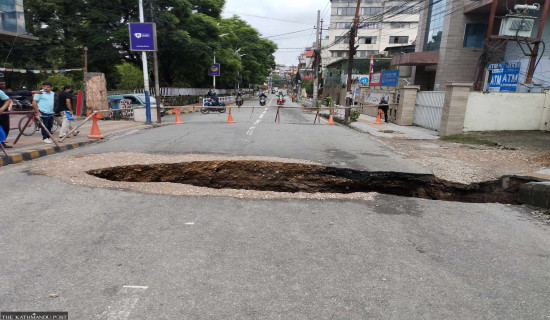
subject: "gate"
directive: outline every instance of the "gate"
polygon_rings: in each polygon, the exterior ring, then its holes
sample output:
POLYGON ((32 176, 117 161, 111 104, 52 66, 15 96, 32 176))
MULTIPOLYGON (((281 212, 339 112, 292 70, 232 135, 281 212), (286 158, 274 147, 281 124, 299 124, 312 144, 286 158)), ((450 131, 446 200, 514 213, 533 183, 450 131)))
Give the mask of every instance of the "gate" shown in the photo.
POLYGON ((417 95, 413 119, 413 124, 422 127, 438 131, 440 128, 442 114, 445 95, 445 91, 420 91, 417 95))

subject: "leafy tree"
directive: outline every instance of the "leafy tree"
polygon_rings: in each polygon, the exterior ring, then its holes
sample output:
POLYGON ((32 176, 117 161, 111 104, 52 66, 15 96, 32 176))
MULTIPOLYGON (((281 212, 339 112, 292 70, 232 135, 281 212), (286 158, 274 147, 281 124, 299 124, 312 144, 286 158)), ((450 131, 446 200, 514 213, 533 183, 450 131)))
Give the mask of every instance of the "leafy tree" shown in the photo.
MULTIPOLYGON (((208 70, 213 61, 214 51, 222 67, 222 74, 219 87, 233 87, 238 75, 242 75, 244 85, 263 82, 275 64, 273 54, 277 46, 273 42, 260 38, 259 32, 238 17, 224 19, 220 16, 225 0, 150 0, 151 6, 144 11, 149 15, 152 11, 157 27, 158 50, 161 85, 209 87, 212 80, 208 75, 208 70)), ((82 67, 82 47, 88 47, 88 71, 93 72, 102 72, 106 74, 109 87, 129 85, 120 70, 121 66, 128 69, 130 65, 141 66, 141 53, 131 51, 128 34, 128 23, 138 21, 138 3, 134 0, 25 0, 27 32, 39 37, 40 41, 0 41, 0 55, 7 58, 6 67, 23 67, 29 69, 57 69, 82 67)), ((41 75, 26 78, 35 81, 43 79, 41 75)))
POLYGON ((73 79, 62 74, 54 74, 56 75, 51 75, 44 80, 44 82, 50 82, 52 85, 52 90, 57 92, 58 91, 62 91, 64 86, 67 84, 72 85, 73 85, 73 79))
POLYGON ((132 89, 143 88, 144 82, 143 74, 142 70, 133 64, 127 62, 123 62, 122 64, 116 66, 117 71, 119 75, 120 79, 117 85, 117 89, 132 89))

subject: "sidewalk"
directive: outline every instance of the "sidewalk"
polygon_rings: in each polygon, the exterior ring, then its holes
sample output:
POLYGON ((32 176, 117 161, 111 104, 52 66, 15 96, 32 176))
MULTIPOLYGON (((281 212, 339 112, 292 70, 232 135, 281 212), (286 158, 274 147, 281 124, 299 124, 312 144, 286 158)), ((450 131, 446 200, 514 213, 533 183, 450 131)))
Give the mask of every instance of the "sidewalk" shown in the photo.
POLYGON ((350 124, 350 126, 360 131, 365 132, 377 137, 386 138, 395 138, 421 140, 435 140, 439 139, 438 132, 431 130, 415 126, 400 126, 396 124, 383 122, 383 124, 374 124, 376 118, 361 114, 357 121, 350 124))
MULTIPOLYGON (((361 114, 356 122, 351 122, 349 126, 359 131, 370 134, 376 137, 383 138, 405 139, 418 140, 438 140, 439 138, 438 132, 416 126, 400 126, 391 122, 380 124, 374 124, 376 118, 361 114)), ((334 113, 334 118, 344 121, 344 111, 338 108, 334 113)), ((326 116, 330 115, 328 111, 320 112, 326 116)))
MULTIPOLYGON (((15 146, 13 143, 19 133, 19 129, 11 129, 8 137, 5 142, 14 148, 7 148, 8 158, 0 150, 0 166, 31 160, 40 157, 55 153, 70 150, 103 140, 101 139, 88 139, 93 122, 90 120, 77 130, 81 132, 75 137, 66 138, 62 143, 58 142, 59 148, 52 144, 47 144, 42 141, 42 137, 40 132, 36 132, 31 136, 24 136, 23 134, 15 146)), ((136 131, 151 127, 153 125, 145 125, 144 123, 124 120, 98 120, 98 126, 101 133, 106 139, 119 133, 136 131)), ((79 118, 72 127, 75 127, 86 118, 79 118)), ((57 142, 59 139, 59 131, 52 133, 57 142)))

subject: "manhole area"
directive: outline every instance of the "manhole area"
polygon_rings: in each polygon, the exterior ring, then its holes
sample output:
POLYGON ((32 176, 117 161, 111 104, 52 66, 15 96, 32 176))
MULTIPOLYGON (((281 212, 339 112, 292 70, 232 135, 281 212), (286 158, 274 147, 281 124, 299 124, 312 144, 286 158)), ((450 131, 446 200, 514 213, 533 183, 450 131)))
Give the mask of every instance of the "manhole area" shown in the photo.
POLYGON ((261 161, 197 161, 189 162, 162 164, 120 166, 87 171, 87 173, 97 177, 113 181, 134 182, 167 182, 219 189, 238 189, 282 192, 333 193, 375 192, 400 196, 449 201, 488 203, 496 202, 510 204, 516 204, 520 185, 529 181, 522 178, 506 176, 498 180, 466 185, 442 180, 432 175, 391 172, 371 172, 348 169, 305 164, 261 161))

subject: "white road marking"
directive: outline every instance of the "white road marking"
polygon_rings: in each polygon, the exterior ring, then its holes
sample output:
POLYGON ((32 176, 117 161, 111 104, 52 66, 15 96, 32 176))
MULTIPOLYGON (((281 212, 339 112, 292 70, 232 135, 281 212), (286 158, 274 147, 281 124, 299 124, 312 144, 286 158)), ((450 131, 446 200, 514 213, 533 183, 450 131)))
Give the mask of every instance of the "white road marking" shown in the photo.
MULTIPOLYGON (((256 128, 260 123, 263 118, 268 110, 268 108, 267 106, 264 110, 264 112, 260 115, 258 119, 251 128, 250 127, 246 134, 251 136, 256 128)), ((268 105, 269 106, 273 100, 273 98, 272 98, 268 105)))
POLYGON ((116 320, 126 320, 129 318, 132 311, 135 307, 140 298, 140 294, 144 292, 148 287, 146 286, 123 286, 123 287, 119 294, 121 297, 117 300, 110 306, 98 317, 99 319, 116 320))

